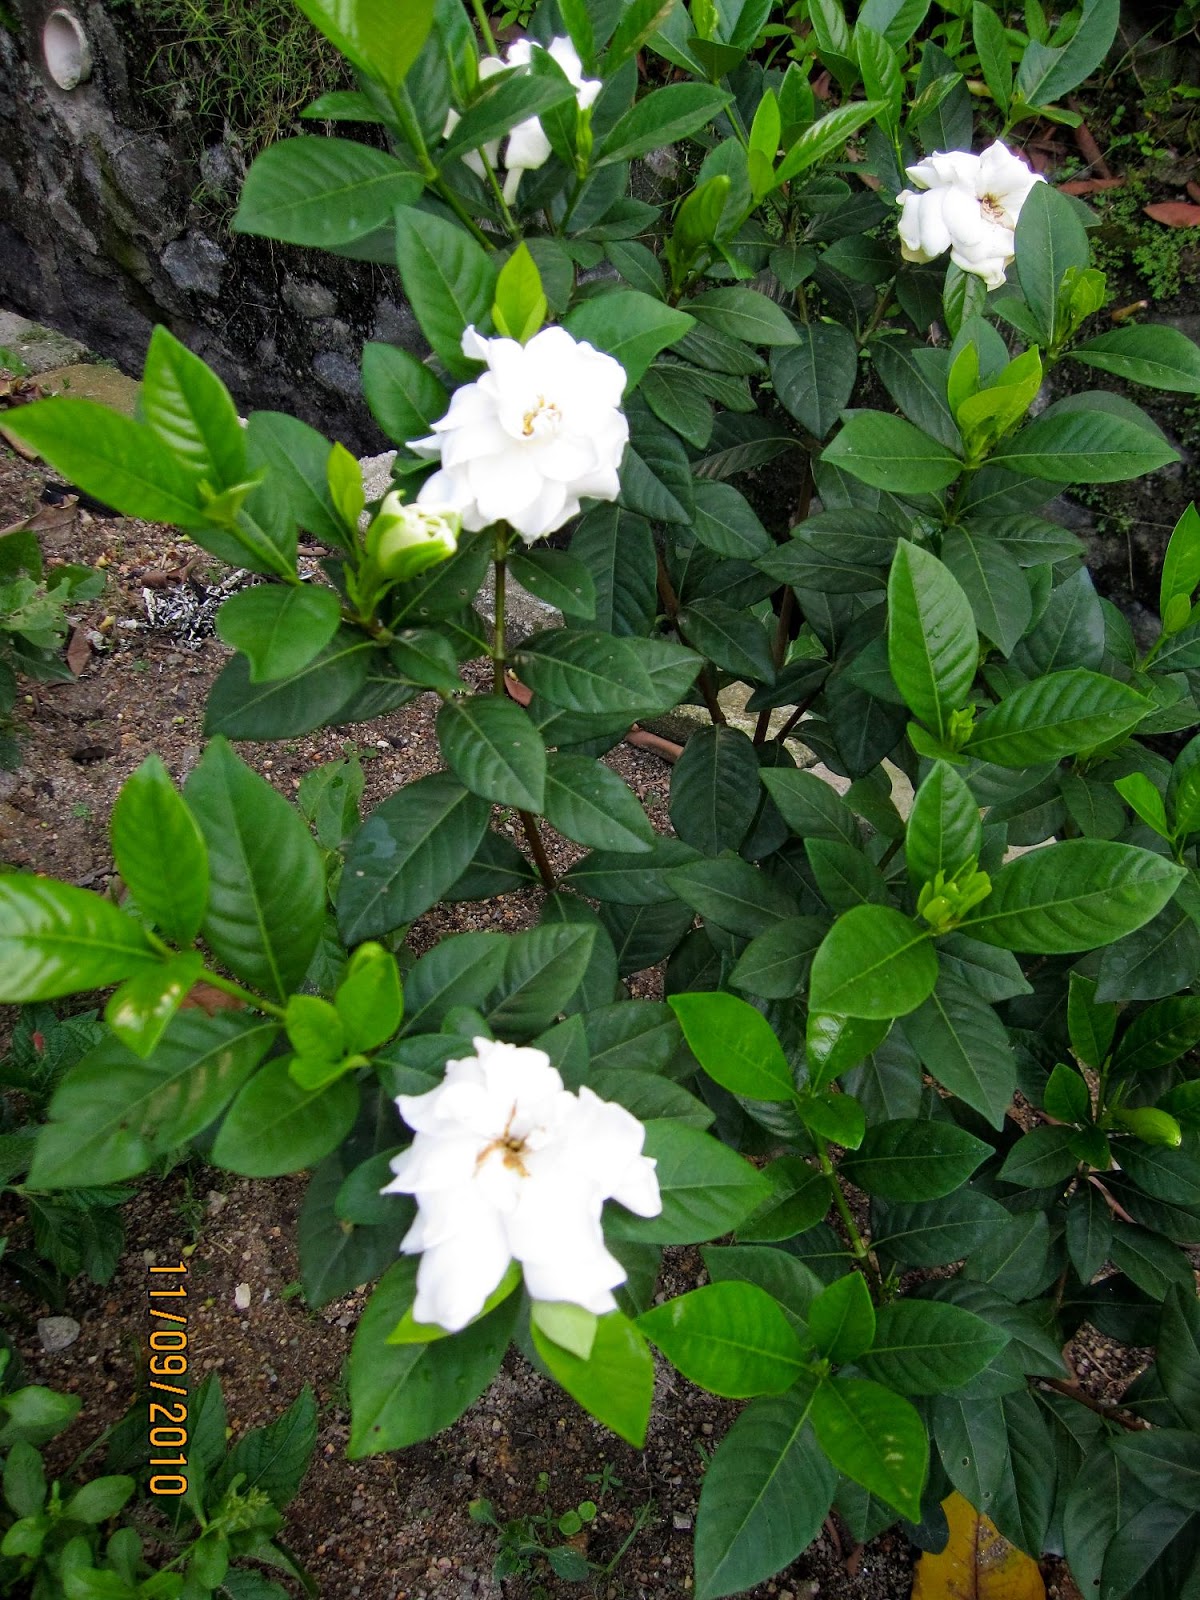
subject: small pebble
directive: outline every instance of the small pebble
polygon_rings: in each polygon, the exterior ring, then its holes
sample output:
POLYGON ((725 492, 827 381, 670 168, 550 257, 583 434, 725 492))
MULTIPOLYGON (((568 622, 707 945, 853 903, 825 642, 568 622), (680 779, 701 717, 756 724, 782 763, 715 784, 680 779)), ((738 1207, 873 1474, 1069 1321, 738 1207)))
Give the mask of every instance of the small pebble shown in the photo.
POLYGON ((81 1330, 80 1323, 73 1318, 66 1316, 53 1316, 39 1319, 37 1325, 38 1335, 44 1351, 49 1354, 57 1353, 67 1348, 77 1340, 81 1330))
POLYGON ((236 1286, 234 1294, 234 1305, 237 1310, 248 1310, 251 1303, 251 1289, 249 1284, 243 1282, 236 1286))

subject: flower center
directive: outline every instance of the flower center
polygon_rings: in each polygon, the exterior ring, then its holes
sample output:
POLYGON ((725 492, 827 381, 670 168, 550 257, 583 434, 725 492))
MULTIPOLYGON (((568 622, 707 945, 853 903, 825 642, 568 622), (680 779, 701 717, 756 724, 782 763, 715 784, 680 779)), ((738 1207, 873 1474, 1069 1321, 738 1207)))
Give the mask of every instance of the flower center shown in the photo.
POLYGON ((982 195, 980 202, 982 214, 986 220, 996 223, 1004 223, 1006 219, 1004 206, 994 195, 982 195))
POLYGON ((556 434, 561 426, 562 414, 556 403, 547 401, 543 395, 538 395, 536 404, 525 412, 522 421, 522 433, 527 438, 556 434))
POLYGON ((499 1153, 505 1167, 523 1177, 529 1176, 523 1158, 529 1151, 524 1135, 519 1137, 513 1134, 512 1125, 517 1113, 517 1107, 514 1103, 502 1133, 483 1148, 476 1159, 476 1172, 480 1170, 493 1153, 499 1153))

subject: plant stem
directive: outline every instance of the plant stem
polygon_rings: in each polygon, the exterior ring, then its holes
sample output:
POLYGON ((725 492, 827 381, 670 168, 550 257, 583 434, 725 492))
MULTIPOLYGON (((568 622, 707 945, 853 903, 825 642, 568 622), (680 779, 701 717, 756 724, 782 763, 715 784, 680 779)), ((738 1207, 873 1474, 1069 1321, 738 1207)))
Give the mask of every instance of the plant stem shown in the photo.
MULTIPOLYGON (((777 671, 781 665, 786 653, 794 604, 794 592, 790 586, 785 589, 780 608, 772 650, 772 657, 777 671)), ((753 738, 755 745, 761 745, 766 740, 773 708, 765 708, 759 715, 753 738)))
POLYGON ((859 347, 863 347, 870 339, 881 323, 891 301, 894 285, 890 282, 880 294, 868 323, 858 341, 859 347))
POLYGON ((472 8, 479 26, 482 39, 488 54, 493 56, 497 54, 497 45, 483 0, 472 0, 472 8))
POLYGON ((430 157, 411 98, 405 85, 401 85, 388 93, 392 107, 404 137, 412 148, 426 178, 432 181, 437 175, 437 169, 430 157))
POLYGON ((476 240, 489 250, 496 249, 496 241, 488 236, 477 224, 454 192, 448 188, 431 158, 406 86, 402 85, 390 95, 393 110, 404 136, 416 155, 426 181, 432 186, 476 240))
POLYGON ((548 892, 553 892, 556 887, 556 880, 538 826, 537 819, 533 813, 522 810, 519 814, 527 840, 543 885, 548 892))
MULTIPOLYGON (((691 647, 676 620, 679 607, 678 597, 672 584, 661 552, 656 552, 657 566, 657 588, 668 619, 674 626, 681 642, 691 647)), ((728 721, 718 701, 716 683, 710 666, 706 663, 699 676, 698 685, 714 725, 725 725, 728 721)))
POLYGON ((1041 1385, 1064 1395, 1106 1419, 1130 1431, 1143 1431, 1149 1425, 1142 1420, 1111 1406, 1105 1406, 1083 1391, 1077 1382, 1049 1377, 1043 1377, 1038 1380, 1041 1385))
POLYGON ((479 154, 484 166, 486 177, 501 214, 502 219, 511 237, 515 240, 520 240, 522 236, 521 228, 513 214, 505 197, 492 163, 484 150, 480 149, 479 154))
POLYGON ((506 580, 507 529, 501 525, 496 528, 494 548, 494 618, 492 655, 494 672, 493 693, 502 697, 505 693, 505 616, 506 580))
POLYGON ((860 1232, 848 1205, 837 1174, 828 1153, 827 1141, 815 1134, 818 1161, 821 1171, 830 1182, 834 1203, 845 1228, 854 1256, 863 1270, 874 1292, 878 1295, 882 1287, 880 1274, 871 1252, 860 1232))
MULTIPOLYGON (((284 1020, 285 1011, 280 1007, 230 980, 208 970, 203 970, 197 982, 204 982, 264 1013, 284 1020)), ((180 953, 151 930, 145 929, 145 940, 165 959, 173 959, 180 953)))
POLYGON ((784 740, 795 728, 809 709, 817 697, 819 690, 808 696, 795 708, 792 714, 785 723, 776 737, 780 741, 784 740))
POLYGON ((491 237, 476 224, 457 195, 439 177, 434 184, 436 191, 477 241, 490 251, 496 250, 496 239, 491 237))

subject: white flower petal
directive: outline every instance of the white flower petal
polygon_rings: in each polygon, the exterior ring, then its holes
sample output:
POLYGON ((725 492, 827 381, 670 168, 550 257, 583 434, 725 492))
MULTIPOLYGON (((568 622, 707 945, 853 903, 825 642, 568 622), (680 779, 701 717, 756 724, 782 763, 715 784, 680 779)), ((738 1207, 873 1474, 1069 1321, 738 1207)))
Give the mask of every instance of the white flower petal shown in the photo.
POLYGON ((457 1332, 479 1314, 488 1296, 497 1288, 511 1260, 499 1222, 482 1220, 471 1232, 425 1250, 417 1274, 417 1293, 413 1308, 414 1318, 419 1322, 441 1326, 451 1332, 457 1332))
POLYGON ((921 192, 902 191, 897 200, 901 208, 897 226, 903 257, 908 260, 929 261, 949 250, 954 264, 983 278, 989 288, 998 287, 1015 252, 1015 227, 1025 198, 1040 178, 998 140, 980 155, 963 152, 936 153, 906 171, 921 192))
POLYGON ((918 246, 925 260, 932 260, 943 253, 951 245, 951 237, 945 216, 945 190, 934 190, 917 197, 915 211, 915 222, 918 246))
POLYGON ((490 341, 484 338, 478 334, 473 324, 467 326, 462 335, 460 343, 463 354, 469 359, 484 362, 488 361, 488 348, 490 341))
POLYGON ((619 467, 628 438, 628 424, 619 407, 627 378, 621 363, 555 325, 540 331, 525 346, 509 338, 484 339, 472 325, 462 335, 463 354, 487 367, 476 381, 461 386, 428 436, 411 442, 416 453, 441 460, 442 470, 429 479, 417 496, 418 506, 438 503, 455 511, 468 531, 507 521, 527 543, 547 535, 579 513, 581 498, 613 500, 620 494, 619 467))
POLYGON ((521 1262, 530 1292, 538 1299, 568 1301, 600 1314, 613 1308, 612 1289, 625 1279, 624 1267, 605 1247, 601 1219, 605 1199, 612 1197, 641 1215, 655 1215, 662 1207, 653 1163, 642 1154, 644 1127, 624 1107, 604 1101, 586 1088, 571 1094, 543 1051, 477 1037, 473 1054, 449 1061, 442 1084, 422 1095, 399 1097, 400 1109, 416 1130, 412 1146, 394 1160, 390 1190, 415 1194, 419 1211, 401 1246, 406 1253, 422 1253, 414 1315, 454 1331, 476 1316, 512 1258, 521 1262))
POLYGON ((549 158, 552 148, 538 119, 534 117, 518 124, 511 130, 505 152, 505 164, 509 169, 518 168, 529 170, 540 168, 549 158))

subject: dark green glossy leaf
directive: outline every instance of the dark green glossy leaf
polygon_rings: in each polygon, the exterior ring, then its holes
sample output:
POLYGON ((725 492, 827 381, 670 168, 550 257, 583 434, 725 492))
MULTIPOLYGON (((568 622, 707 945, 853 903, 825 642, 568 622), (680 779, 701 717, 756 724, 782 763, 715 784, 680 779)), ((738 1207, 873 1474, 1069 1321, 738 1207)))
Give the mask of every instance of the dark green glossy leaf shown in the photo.
POLYGON ((240 761, 223 738, 213 739, 186 783, 185 797, 207 843, 211 883, 202 932, 212 951, 238 976, 281 1001, 300 985, 317 944, 324 915, 325 887, 320 851, 300 815, 267 783, 240 761))
POLYGON ((427 911, 467 868, 487 827, 489 807, 447 774, 435 774, 407 786, 374 811, 351 841, 338 895, 338 916, 343 938, 350 944, 391 931, 427 911))

